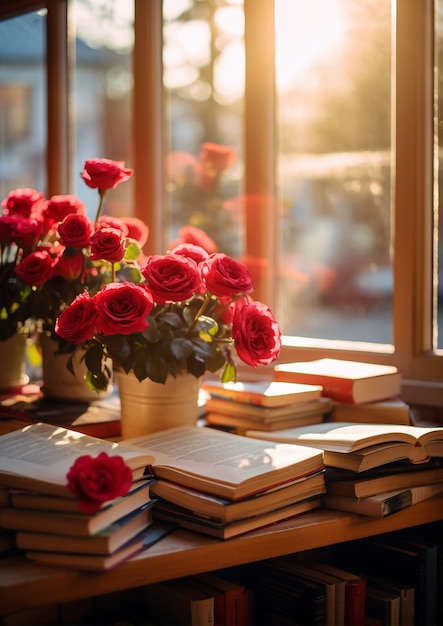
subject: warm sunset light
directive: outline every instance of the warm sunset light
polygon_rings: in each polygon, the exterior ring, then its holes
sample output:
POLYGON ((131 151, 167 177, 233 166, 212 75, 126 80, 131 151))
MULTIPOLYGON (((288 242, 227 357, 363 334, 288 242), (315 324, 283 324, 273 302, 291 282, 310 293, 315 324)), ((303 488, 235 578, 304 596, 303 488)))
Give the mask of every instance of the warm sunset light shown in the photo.
POLYGON ((311 64, 320 59, 327 49, 329 58, 337 52, 344 29, 344 24, 340 0, 321 0, 314 2, 307 2, 303 0, 275 0, 276 53, 276 63, 279 88, 284 91, 294 80, 309 68, 311 64))

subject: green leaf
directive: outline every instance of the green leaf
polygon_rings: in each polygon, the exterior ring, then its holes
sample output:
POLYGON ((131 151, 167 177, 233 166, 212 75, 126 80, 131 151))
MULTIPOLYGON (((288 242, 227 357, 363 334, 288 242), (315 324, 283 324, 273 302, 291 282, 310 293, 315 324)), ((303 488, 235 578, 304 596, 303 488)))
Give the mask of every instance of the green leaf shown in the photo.
POLYGON ((192 355, 193 349, 193 344, 191 340, 184 338, 176 338, 171 341, 170 348, 171 352, 177 360, 186 360, 192 355))
POLYGON ((236 380, 236 376, 237 374, 235 364, 231 362, 227 362, 224 368, 220 378, 221 382, 224 383, 230 382, 236 380))
POLYGON ((140 249, 138 245, 133 241, 129 243, 129 244, 126 248, 124 256, 124 260, 133 260, 137 259, 140 255, 141 250, 140 249))

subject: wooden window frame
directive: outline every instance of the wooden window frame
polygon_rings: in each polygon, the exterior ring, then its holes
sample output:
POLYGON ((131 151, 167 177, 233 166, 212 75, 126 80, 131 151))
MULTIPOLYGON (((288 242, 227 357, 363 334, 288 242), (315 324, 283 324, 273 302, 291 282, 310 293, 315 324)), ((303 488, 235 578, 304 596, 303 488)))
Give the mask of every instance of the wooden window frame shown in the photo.
MULTIPOLYGON (((443 356, 432 343, 432 322, 437 300, 433 291, 433 134, 434 0, 404 0, 396 3, 395 32, 396 86, 393 109, 395 122, 395 172, 394 203, 395 253, 393 257, 394 288, 393 297, 393 345, 303 339, 285 336, 281 361, 300 360, 330 356, 395 364, 402 370, 404 377, 403 396, 406 401, 423 405, 443 406, 443 356)), ((134 205, 137 215, 151 225, 147 253, 161 253, 163 246, 164 155, 166 146, 162 135, 164 108, 162 73, 162 0, 135 0, 135 14, 133 135, 134 155, 134 205)), ((275 197, 275 79, 272 55, 262 55, 256 41, 273 41, 273 3, 268 0, 244 0, 246 64, 245 91, 245 194, 258 190, 270 198, 275 197), (259 140, 260 150, 255 149, 259 140)), ((0 9, 0 20, 43 8, 47 8, 47 71, 48 125, 47 151, 48 195, 70 187, 69 174, 70 151, 68 53, 68 0, 4 0, 0 9)), ((271 206, 264 205, 256 219, 264 236, 246 238, 246 253, 268 259, 271 268, 278 261, 276 216, 271 206)), ((268 277, 259 287, 256 297, 271 304, 275 301, 274 282, 268 277)))

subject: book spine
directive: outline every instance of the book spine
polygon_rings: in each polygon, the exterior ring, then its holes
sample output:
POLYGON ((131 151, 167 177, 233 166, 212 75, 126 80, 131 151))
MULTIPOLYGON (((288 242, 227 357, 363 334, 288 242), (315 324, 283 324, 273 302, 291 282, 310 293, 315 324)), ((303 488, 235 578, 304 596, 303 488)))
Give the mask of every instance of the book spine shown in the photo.
POLYGON ((281 382, 286 382, 321 385, 323 387, 322 396, 326 397, 339 402, 350 403, 354 403, 353 386, 353 382, 351 379, 322 376, 318 374, 288 372, 280 370, 274 372, 274 380, 281 382))
POLYGON ((366 584, 366 577, 361 577, 353 581, 346 582, 345 595, 345 618, 344 620, 345 626, 364 626, 365 606, 366 584))

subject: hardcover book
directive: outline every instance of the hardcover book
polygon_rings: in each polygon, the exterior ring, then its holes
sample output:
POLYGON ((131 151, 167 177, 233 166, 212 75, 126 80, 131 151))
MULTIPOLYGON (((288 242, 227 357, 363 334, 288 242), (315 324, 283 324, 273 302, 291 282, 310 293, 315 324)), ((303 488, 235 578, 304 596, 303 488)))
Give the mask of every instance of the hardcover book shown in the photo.
POLYGON ((240 382, 222 383, 217 380, 207 380, 202 382, 202 388, 208 392, 211 396, 223 398, 229 398, 238 402, 265 407, 278 407, 295 403, 318 399, 322 394, 322 387, 317 384, 301 384, 289 382, 266 381, 250 382, 240 382))
POLYGON ((161 480, 156 482, 150 490, 153 496, 189 510, 198 515, 203 516, 222 523, 229 523, 240 519, 263 514, 273 510, 305 499, 324 494, 326 490, 323 471, 310 476, 306 476, 284 486, 246 498, 236 501, 232 501, 190 489, 169 481, 161 480))
POLYGON ((303 362, 296 362, 274 365, 274 379, 278 381, 291 382, 305 384, 316 384, 323 387, 323 395, 339 402, 358 403, 365 403, 400 396, 402 375, 397 368, 393 366, 329 358, 303 362))
POLYGON ((274 420, 285 419, 307 416, 313 414, 328 414, 332 411, 333 403, 330 399, 322 397, 312 400, 287 404, 276 407, 267 407, 246 403, 238 402, 230 398, 226 398, 210 396, 205 403, 205 411, 236 417, 247 418, 259 422, 273 422, 274 420))
POLYGON ((109 570, 140 552, 156 543, 177 527, 171 524, 152 523, 135 537, 111 554, 104 555, 37 551, 26 551, 25 554, 27 558, 43 564, 90 571, 104 571, 109 570))
POLYGON ((366 588, 365 607, 365 612, 369 615, 380 619, 382 624, 388 624, 391 626, 400 626, 400 595, 392 591, 371 586, 369 583, 366 588))
POLYGON ((352 403, 338 402, 333 403, 332 410, 330 414, 330 421, 340 422, 384 423, 410 425, 412 422, 411 410, 408 404, 399 398, 391 398, 389 399, 366 403, 354 404, 352 403))
POLYGON ((243 584, 235 582, 216 572, 210 572, 192 577, 209 585, 218 592, 222 592, 224 597, 224 617, 221 626, 239 626, 244 623, 243 619, 247 608, 245 604, 246 599, 245 594, 246 590, 243 584))
MULTIPOLYGON (((315 562, 313 566, 325 572, 338 577, 345 582, 345 595, 344 622, 345 626, 364 626, 365 612, 366 577, 359 573, 342 568, 330 563, 324 562, 315 562)), ((362 571, 360 568, 355 571, 362 571)))
POLYGON ((408 488, 423 485, 443 482, 443 467, 433 468, 426 469, 430 463, 414 465, 409 467, 417 468, 410 471, 395 472, 395 468, 391 468, 391 472, 381 476, 366 477, 366 472, 358 474, 356 478, 339 480, 337 476, 328 478, 328 473, 325 474, 328 495, 333 495, 360 498, 364 498, 390 491, 408 488))
POLYGON ((24 531, 60 534, 68 534, 80 536, 88 536, 99 532, 117 520, 147 503, 150 497, 151 481, 141 481, 136 489, 132 491, 127 495, 117 500, 112 504, 92 514, 80 513, 68 513, 64 512, 8 507, 0 510, 0 527, 24 531))
POLYGON ((363 498, 358 498, 350 496, 330 495, 323 496, 323 506, 326 508, 350 512, 373 517, 382 518, 410 507, 417 503, 430 498, 443 492, 443 482, 432 484, 424 485, 387 492, 363 498))
POLYGON ((186 580, 178 579, 148 585, 145 590, 145 597, 150 614, 160 623, 187 626, 214 626, 214 601, 212 596, 198 589, 186 580))
POLYGON ((152 507, 155 501, 152 500, 134 511, 117 520, 94 535, 86 536, 28 531, 16 531, 16 541, 17 547, 23 550, 37 551, 60 552, 105 555, 112 554, 152 523, 152 507))
POLYGON ((226 413, 209 412, 205 414, 205 419, 208 425, 231 429, 240 434, 246 429, 258 429, 267 432, 298 426, 315 424, 324 421, 324 414, 318 409, 311 414, 305 415, 300 415, 293 417, 288 417, 259 421, 245 417, 230 415, 226 413))
POLYGON ((224 540, 258 529, 319 508, 321 503, 320 497, 316 497, 287 505, 259 515, 244 518, 227 523, 218 522, 204 517, 165 501, 158 501, 155 506, 153 512, 154 519, 163 521, 174 522, 184 528, 224 540))

